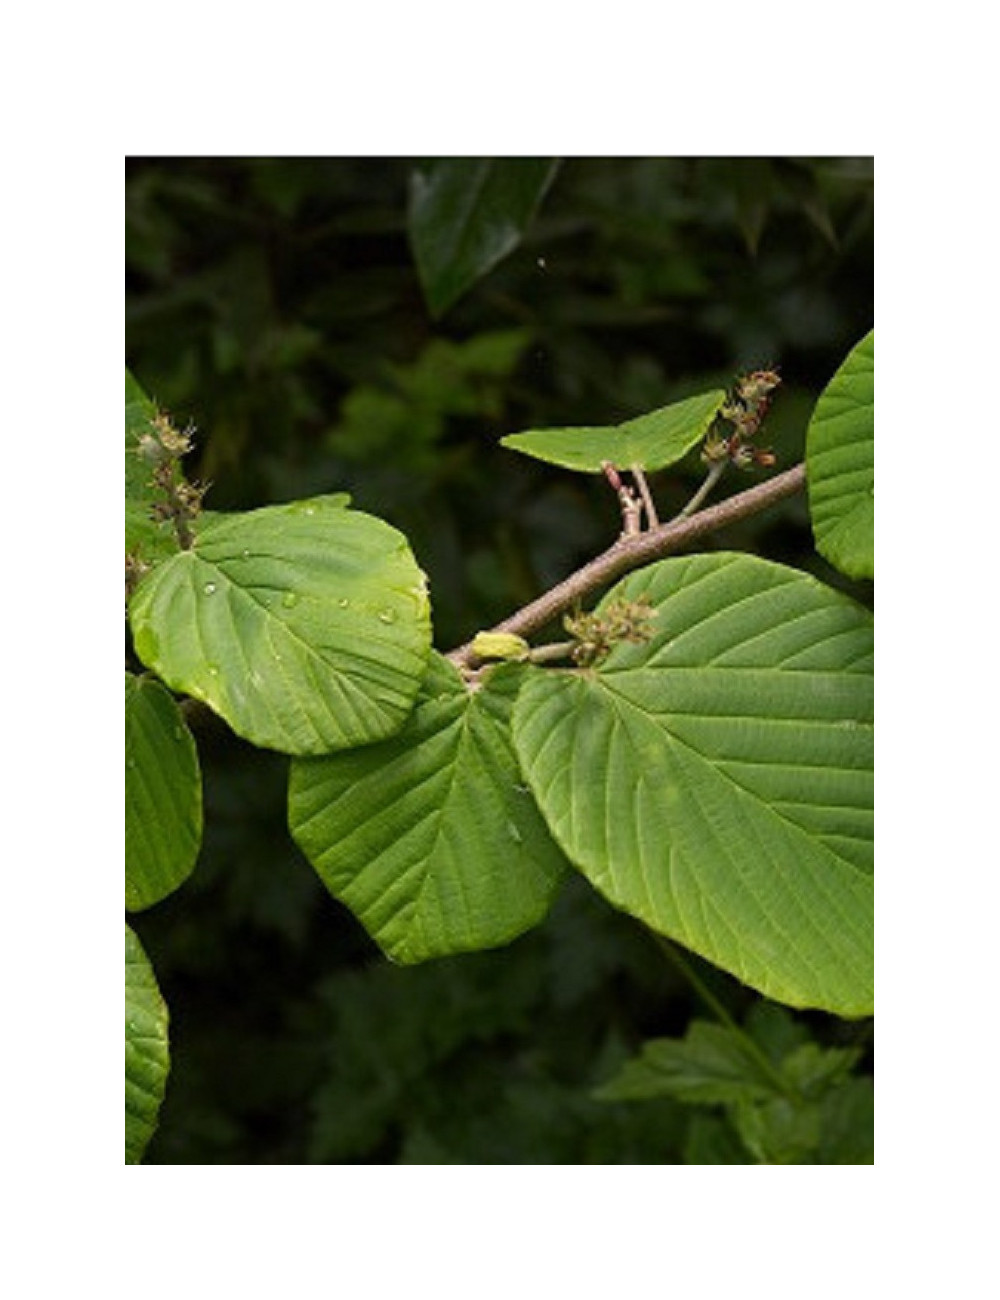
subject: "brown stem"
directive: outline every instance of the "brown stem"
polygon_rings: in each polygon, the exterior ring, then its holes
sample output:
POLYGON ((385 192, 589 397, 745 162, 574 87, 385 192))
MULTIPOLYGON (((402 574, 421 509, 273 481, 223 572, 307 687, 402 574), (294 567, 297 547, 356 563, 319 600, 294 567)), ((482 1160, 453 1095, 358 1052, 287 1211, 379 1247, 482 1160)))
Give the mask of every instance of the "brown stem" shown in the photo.
MULTIPOLYGON (((801 490, 805 483, 805 466, 800 464, 783 473, 686 518, 677 519, 635 536, 620 537, 612 546, 551 589, 492 628, 490 632, 510 632, 526 637, 537 631, 576 602, 628 571, 681 549, 688 544, 726 525, 756 514, 801 490)), ((448 653, 447 658, 458 667, 470 667, 474 660, 469 642, 448 653)))

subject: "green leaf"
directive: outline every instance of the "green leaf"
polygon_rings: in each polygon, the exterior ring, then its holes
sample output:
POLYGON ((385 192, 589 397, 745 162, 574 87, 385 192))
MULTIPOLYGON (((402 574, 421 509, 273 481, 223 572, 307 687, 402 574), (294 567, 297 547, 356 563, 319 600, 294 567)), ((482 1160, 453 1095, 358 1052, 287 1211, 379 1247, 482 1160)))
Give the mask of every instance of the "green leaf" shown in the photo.
POLYGON ((874 1113, 873 1082, 870 1077, 855 1077, 845 1080, 841 1086, 833 1089, 824 1096, 821 1105, 820 1141, 815 1163, 844 1164, 869 1164, 874 1162, 874 1113))
POLYGON ((874 334, 873 330, 853 348, 820 397, 806 436, 806 464, 810 513, 818 552, 839 570, 852 578, 874 577, 874 334))
POLYGON ((803 573, 750 556, 723 553, 665 560, 629 576, 606 595, 597 612, 621 600, 648 601, 653 611, 653 636, 645 644, 618 644, 594 670, 531 669, 515 705, 513 733, 523 770, 557 842, 597 889, 613 903, 777 1001, 854 1017, 870 1013, 872 1002, 872 618, 865 609, 803 573))
POLYGON ((809 1042, 800 1047, 786 1057, 781 1066, 782 1073, 804 1097, 818 1097, 835 1085, 844 1081, 862 1053, 856 1048, 824 1048, 813 1042, 809 1042))
POLYGON ((170 693, 157 681, 125 673, 125 877, 125 907, 132 910, 148 907, 174 891, 192 872, 202 840, 202 787, 196 747, 179 708, 170 693))
POLYGON ((470 694, 453 666, 434 652, 415 708, 401 731, 391 739, 353 752, 291 763, 289 821, 291 833, 331 892, 348 906, 389 956, 402 963, 504 944, 537 923, 545 914, 567 866, 520 777, 509 731, 510 714, 521 676, 517 666, 502 666, 489 673, 480 689, 470 694))
POLYGON ((432 317, 438 318, 472 286, 516 247, 558 170, 558 160, 535 158, 503 159, 443 158, 416 165, 412 176, 408 222, 410 239, 422 288, 432 317))
POLYGON ((152 565, 177 553, 180 549, 175 533, 169 521, 156 521, 150 516, 148 504, 125 499, 125 552, 135 554, 146 563, 152 565))
POLYGON ((127 1164, 139 1163, 156 1126, 169 1068, 168 1011, 158 987, 152 967, 136 935, 126 923, 125 935, 125 1160, 127 1164))
POLYGON ((131 599, 129 613, 136 654, 173 689, 201 699, 223 717, 237 734, 261 747, 297 754, 317 754, 378 741, 401 727, 418 690, 430 644, 430 623, 425 581, 402 534, 381 520, 344 508, 342 497, 320 497, 287 505, 266 507, 248 513, 203 517, 193 547, 170 558, 141 580, 131 599))
POLYGON ((747 1148, 758 1162, 766 1164, 787 1164, 814 1163, 821 1136, 822 1112, 818 1104, 801 1104, 780 1096, 775 1096, 766 1101, 757 1103, 738 1103, 730 1112, 736 1129, 747 1148))
POLYGON ((546 429, 509 435, 501 439, 501 445, 540 460, 574 470, 591 473, 601 473, 603 463, 608 462, 620 469, 639 467, 646 471, 655 471, 677 462, 704 437, 726 398, 723 389, 691 397, 615 426, 546 429))
POLYGON ((626 1062, 617 1076, 594 1093, 599 1100, 636 1100, 668 1095, 682 1102, 710 1105, 768 1098, 774 1094, 774 1085, 762 1076, 760 1066, 739 1036, 724 1026, 693 1020, 683 1040, 653 1039, 644 1044, 638 1057, 626 1062))
POLYGON ((772 1063, 780 1066, 781 1062, 798 1048, 811 1041, 808 1030, 803 1023, 784 1007, 777 1003, 757 999, 749 1008, 744 1023, 745 1029, 772 1063))
POLYGON ((747 1164, 754 1162, 736 1135, 730 1122, 719 1115, 696 1112, 692 1114, 683 1150, 684 1163, 690 1165, 723 1164, 747 1164))

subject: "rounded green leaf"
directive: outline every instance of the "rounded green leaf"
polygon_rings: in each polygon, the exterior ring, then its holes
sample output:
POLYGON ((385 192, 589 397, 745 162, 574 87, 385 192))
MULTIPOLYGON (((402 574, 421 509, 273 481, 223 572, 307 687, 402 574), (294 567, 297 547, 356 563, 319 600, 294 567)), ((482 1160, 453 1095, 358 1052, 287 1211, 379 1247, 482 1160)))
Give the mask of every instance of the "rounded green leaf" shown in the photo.
POLYGON ((136 935, 126 923, 125 935, 125 1163, 139 1163, 156 1126, 169 1068, 168 1011, 158 987, 152 967, 136 935))
POLYGON ((605 461, 621 469, 637 467, 647 471, 654 471, 676 463, 705 436, 725 399, 725 391, 719 390, 691 397, 615 426, 546 429, 509 435, 501 439, 502 445, 546 462, 582 472, 599 473, 605 461))
POLYGON ((159 682, 125 673, 125 906, 132 911, 147 907, 167 896, 185 880, 194 868, 202 836, 202 792, 200 770, 194 740, 173 697, 159 682))
POLYGON ((390 740, 359 750, 318 759, 292 761, 289 797, 289 822, 292 834, 330 891, 350 908, 390 958, 403 963, 504 944, 542 919, 566 868, 565 860, 552 840, 519 771, 510 735, 510 713, 521 677, 518 666, 501 666, 489 673, 482 687, 471 695, 453 667, 434 653, 418 701, 404 728, 390 740))
POLYGON ((598 605, 599 612, 618 600, 648 601, 653 612, 651 639, 641 644, 618 644, 598 667, 586 670, 531 669, 515 705, 512 730, 523 771, 558 843, 608 900, 778 1001, 850 1015, 869 1014, 872 1002, 872 620, 867 611, 807 575, 753 557, 723 553, 662 561, 623 580, 598 605))
POLYGON ((194 546, 160 564, 140 582, 131 599, 129 613, 136 654, 172 688, 202 700, 223 717, 236 733, 259 746, 295 754, 317 754, 380 740, 401 727, 419 688, 430 644, 430 623, 426 581, 402 535, 383 521, 345 508, 341 497, 323 497, 241 514, 212 516, 200 522, 194 546))
POLYGON ((806 460, 809 505, 817 550, 840 571, 852 577, 874 577, 874 335, 873 330, 855 346, 821 395, 807 431, 806 460))

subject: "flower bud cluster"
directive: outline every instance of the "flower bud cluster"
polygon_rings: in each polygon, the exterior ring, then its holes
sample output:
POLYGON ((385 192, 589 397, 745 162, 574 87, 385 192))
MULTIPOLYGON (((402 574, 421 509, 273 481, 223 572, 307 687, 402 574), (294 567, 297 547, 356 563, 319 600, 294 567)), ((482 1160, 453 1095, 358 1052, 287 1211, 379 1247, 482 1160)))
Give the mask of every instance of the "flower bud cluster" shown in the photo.
POLYGON ((150 506, 151 517, 158 522, 169 521, 173 524, 179 545, 188 550, 194 542, 190 526, 201 512, 203 498, 209 486, 186 482, 179 473, 179 459, 193 448, 193 426, 181 431, 174 429, 166 414, 159 412, 150 419, 149 431, 140 436, 137 454, 151 466, 151 484, 161 497, 150 506))
POLYGON ((776 459, 772 451, 756 447, 752 441, 758 432, 770 405, 772 392, 781 382, 776 370, 758 370, 740 378, 730 399, 720 410, 719 415, 733 426, 733 432, 726 436, 714 431, 707 437, 702 453, 702 460, 710 466, 727 460, 740 468, 748 468, 753 465, 770 466, 775 464, 776 459))
MULTIPOLYGON (((195 540, 190 525, 201 512, 203 498, 208 486, 186 481, 179 470, 179 461, 193 446, 193 426, 181 431, 174 428, 165 413, 157 412, 149 421, 148 429, 139 436, 136 449, 137 456, 150 468, 149 483, 158 496, 149 506, 149 515, 156 522, 171 522, 179 547, 189 549, 195 540)), ((126 554, 125 578, 126 598, 130 595, 139 581, 152 566, 143 560, 137 549, 126 554)))
POLYGON ((582 667, 592 666, 604 659, 614 645, 624 642, 645 643, 653 636, 653 624, 656 612, 646 596, 633 601, 622 600, 612 603, 601 612, 578 612, 564 617, 563 625, 577 643, 570 654, 573 662, 582 667))

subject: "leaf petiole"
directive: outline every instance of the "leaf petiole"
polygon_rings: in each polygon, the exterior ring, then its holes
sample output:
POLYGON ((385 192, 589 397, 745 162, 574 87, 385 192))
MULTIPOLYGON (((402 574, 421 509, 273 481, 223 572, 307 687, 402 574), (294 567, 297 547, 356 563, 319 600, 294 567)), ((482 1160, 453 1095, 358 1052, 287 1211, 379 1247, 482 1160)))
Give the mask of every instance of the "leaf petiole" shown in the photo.
POLYGON ((720 478, 725 469, 728 462, 724 460, 720 460, 712 464, 702 484, 682 510, 675 517, 675 521, 687 518, 696 512, 720 478))

